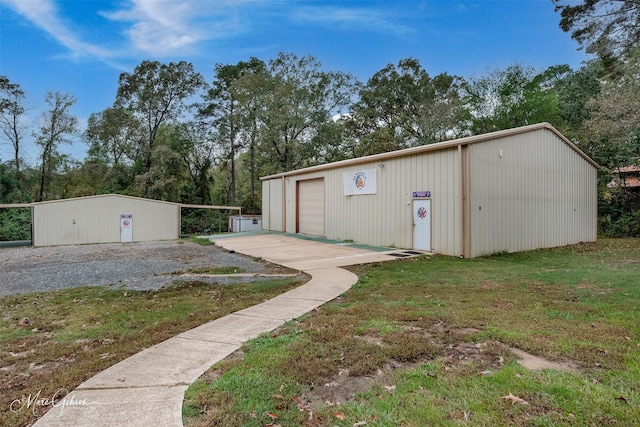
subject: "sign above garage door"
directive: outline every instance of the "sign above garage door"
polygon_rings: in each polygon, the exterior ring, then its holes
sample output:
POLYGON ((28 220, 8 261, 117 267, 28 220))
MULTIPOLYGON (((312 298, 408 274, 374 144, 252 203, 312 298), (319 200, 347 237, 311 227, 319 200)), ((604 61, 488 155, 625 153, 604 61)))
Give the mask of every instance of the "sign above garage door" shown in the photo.
POLYGON ((367 169, 365 170, 360 170, 353 172, 344 172, 343 175, 344 195, 349 195, 377 194, 377 180, 376 169, 367 169))

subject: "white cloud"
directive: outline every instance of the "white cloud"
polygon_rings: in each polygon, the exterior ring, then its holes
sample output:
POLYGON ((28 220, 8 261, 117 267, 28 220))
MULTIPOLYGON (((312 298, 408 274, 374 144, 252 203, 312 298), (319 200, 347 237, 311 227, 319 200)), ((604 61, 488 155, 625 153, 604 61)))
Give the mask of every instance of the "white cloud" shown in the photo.
POLYGON ((71 51, 74 56, 95 56, 103 59, 111 55, 109 51, 94 45, 80 41, 79 37, 68 29, 64 22, 59 18, 57 8, 52 0, 0 0, 0 2, 7 4, 34 24, 46 32, 52 37, 71 51))
POLYGON ((397 34, 404 34, 414 32, 411 28, 405 25, 398 24, 391 20, 389 14, 381 11, 364 8, 348 8, 317 6, 309 6, 295 9, 292 13, 292 17, 298 21, 315 23, 325 25, 338 25, 343 29, 358 31, 379 32, 397 34))
POLYGON ((121 32, 129 41, 129 45, 109 48, 85 42, 80 34, 70 28, 81 28, 81 22, 66 23, 57 7, 58 0, 0 0, 50 35, 77 57, 94 57, 117 68, 122 68, 110 62, 118 58, 135 57, 142 53, 146 56, 155 57, 182 56, 194 53, 205 41, 227 39, 259 28, 263 30, 271 26, 284 26, 290 23, 321 25, 329 28, 390 34, 406 34, 414 32, 411 28, 393 19, 393 12, 376 10, 366 7, 340 7, 302 2, 266 2, 262 0, 125 0, 115 1, 98 12, 101 16, 117 24, 121 32))
MULTIPOLYGON (((99 12, 104 18, 125 23, 126 29, 122 31, 130 39, 131 45, 136 51, 159 57, 180 54, 194 48, 200 41, 225 37, 241 32, 245 28, 236 14, 245 4, 256 4, 254 0, 205 2, 200 0, 128 0, 120 9, 99 12)), ((121 57, 132 51, 128 48, 109 49, 82 41, 82 35, 74 33, 60 15, 55 0, 0 0, 48 34, 68 49, 77 57, 90 56, 95 57, 107 63, 116 56, 121 57)))
POLYGON ((231 9, 238 6, 237 2, 218 2, 214 4, 197 0, 184 0, 180 1, 162 0, 131 0, 130 5, 126 8, 110 12, 101 12, 102 16, 112 20, 132 23, 130 27, 126 32, 134 48, 155 56, 173 55, 195 47, 199 41, 217 38, 238 32, 242 26, 231 9))

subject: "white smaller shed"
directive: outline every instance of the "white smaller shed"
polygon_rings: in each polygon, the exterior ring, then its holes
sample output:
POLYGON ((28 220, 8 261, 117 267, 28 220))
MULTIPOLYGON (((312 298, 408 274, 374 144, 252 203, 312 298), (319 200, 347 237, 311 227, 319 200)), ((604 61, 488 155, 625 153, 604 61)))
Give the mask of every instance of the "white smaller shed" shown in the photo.
POLYGON ((260 215, 244 215, 240 216, 229 216, 229 231, 234 232, 253 231, 262 229, 262 221, 260 215))
POLYGON ((180 235, 180 204, 113 194, 93 196, 33 203, 33 246, 122 242, 178 239, 180 235))

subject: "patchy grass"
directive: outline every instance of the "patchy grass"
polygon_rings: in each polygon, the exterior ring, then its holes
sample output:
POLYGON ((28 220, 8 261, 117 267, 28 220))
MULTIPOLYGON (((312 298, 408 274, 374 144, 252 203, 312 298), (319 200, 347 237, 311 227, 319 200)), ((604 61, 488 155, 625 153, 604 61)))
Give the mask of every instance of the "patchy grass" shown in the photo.
POLYGON ((191 236, 187 238, 188 241, 204 246, 210 246, 216 244, 211 239, 204 237, 191 236))
POLYGON ((177 275, 181 275, 186 273, 191 274, 200 274, 223 275, 227 275, 243 273, 246 271, 244 269, 236 266, 224 266, 220 267, 196 267, 187 269, 186 272, 182 270, 175 271, 170 274, 177 275))
POLYGON ((640 413, 640 239, 604 239, 598 243, 467 260, 444 257, 420 258, 354 268, 361 279, 350 291, 316 311, 244 346, 241 352, 212 368, 187 391, 183 415, 187 426, 222 425, 343 426, 364 425, 391 426, 456 425, 579 426, 636 425, 640 413), (570 361, 579 368, 575 371, 552 369, 531 372, 521 366, 511 351, 512 347, 555 361, 570 361))
POLYGON ((292 279, 263 281, 254 283, 219 286, 196 281, 180 282, 157 291, 140 292, 111 287, 83 287, 52 292, 20 295, 0 298, 0 426, 22 426, 30 424, 48 408, 44 406, 22 409, 10 404, 15 400, 26 400, 30 396, 51 397, 60 389, 71 390, 90 377, 134 353, 204 323, 271 298, 300 284, 292 279))

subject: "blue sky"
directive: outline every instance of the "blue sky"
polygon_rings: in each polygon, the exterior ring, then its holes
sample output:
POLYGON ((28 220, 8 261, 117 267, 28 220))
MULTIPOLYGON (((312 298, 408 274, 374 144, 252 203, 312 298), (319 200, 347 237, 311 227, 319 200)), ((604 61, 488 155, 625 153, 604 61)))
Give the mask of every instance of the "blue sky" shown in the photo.
MULTIPOLYGON (((468 78, 485 74, 489 70, 519 63, 541 70, 553 65, 568 64, 576 70, 588 58, 572 39, 558 28, 559 17, 550 0, 373 0, 316 1, 278 0, 0 0, 0 74, 21 85, 30 108, 26 125, 36 128, 39 113, 45 108, 44 98, 47 90, 73 94, 78 101, 71 111, 80 119, 83 129, 89 114, 102 111, 114 102, 120 72, 131 72, 145 58, 165 62, 187 60, 211 83, 215 63, 232 64, 255 56, 267 62, 281 52, 315 56, 326 70, 349 72, 363 82, 388 64, 409 57, 417 58, 430 75, 446 72, 468 78)), ((60 148, 82 161, 86 147, 78 137, 72 146, 60 148)), ((36 162, 38 153, 36 146, 26 145, 24 155, 30 163, 36 162)), ((10 147, 0 145, 0 160, 10 156, 10 147)))

